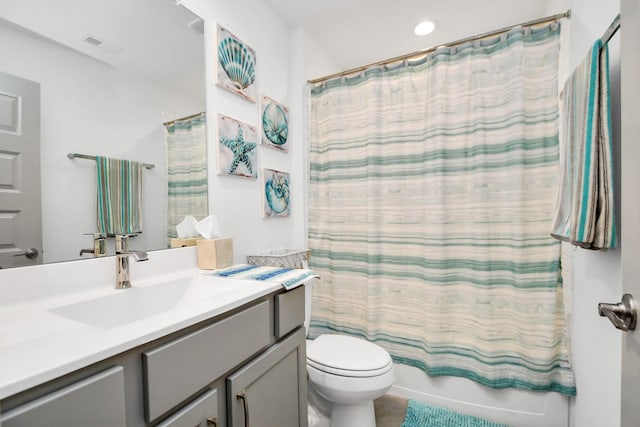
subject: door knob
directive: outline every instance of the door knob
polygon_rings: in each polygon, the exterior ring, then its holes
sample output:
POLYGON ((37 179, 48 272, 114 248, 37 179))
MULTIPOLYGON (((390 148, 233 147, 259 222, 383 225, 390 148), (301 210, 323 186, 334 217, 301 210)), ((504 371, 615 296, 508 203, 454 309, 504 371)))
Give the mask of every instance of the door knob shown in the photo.
POLYGON ((600 316, 606 316, 613 324, 616 328, 625 331, 635 330, 637 318, 637 306, 631 294, 624 294, 620 303, 598 303, 598 311, 600 316))
POLYGON ((39 255, 39 251, 35 248, 29 248, 31 249, 27 249, 24 253, 12 255, 15 257, 22 256, 24 256, 29 259, 35 259, 39 255))

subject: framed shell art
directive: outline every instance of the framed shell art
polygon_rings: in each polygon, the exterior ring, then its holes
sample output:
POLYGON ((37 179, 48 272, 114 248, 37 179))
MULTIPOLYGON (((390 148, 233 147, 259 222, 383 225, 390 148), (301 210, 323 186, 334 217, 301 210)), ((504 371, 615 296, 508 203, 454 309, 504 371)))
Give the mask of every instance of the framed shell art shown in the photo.
POLYGON ((233 118, 218 114, 217 128, 218 154, 218 174, 237 176, 248 178, 257 179, 257 135, 256 128, 233 118))
POLYGON ((288 217, 290 214, 290 174, 270 169, 263 169, 262 180, 263 187, 264 213, 264 217, 288 217))
POLYGON ((230 91, 252 102, 256 102, 256 56, 255 51, 244 43, 233 34, 218 24, 217 29, 217 63, 216 84, 221 87, 230 91))
POLYGON ((260 102, 260 110, 261 114, 260 118, 261 126, 261 144, 276 149, 287 152, 289 146, 288 142, 289 130, 289 111, 287 107, 262 94, 260 102))

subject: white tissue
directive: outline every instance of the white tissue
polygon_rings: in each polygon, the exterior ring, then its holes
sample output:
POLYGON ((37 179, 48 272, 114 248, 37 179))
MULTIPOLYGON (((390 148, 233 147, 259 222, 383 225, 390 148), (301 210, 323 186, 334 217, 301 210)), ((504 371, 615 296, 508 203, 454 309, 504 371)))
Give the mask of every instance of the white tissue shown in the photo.
POLYGON ((198 231, 196 229, 197 220, 193 216, 187 215, 183 220, 183 221, 176 225, 177 234, 179 238, 183 238, 184 239, 196 237, 198 235, 198 231))
POLYGON ((221 237, 221 233, 219 227, 217 219, 214 215, 210 215, 195 224, 195 228, 202 237, 206 239, 213 239, 221 237))

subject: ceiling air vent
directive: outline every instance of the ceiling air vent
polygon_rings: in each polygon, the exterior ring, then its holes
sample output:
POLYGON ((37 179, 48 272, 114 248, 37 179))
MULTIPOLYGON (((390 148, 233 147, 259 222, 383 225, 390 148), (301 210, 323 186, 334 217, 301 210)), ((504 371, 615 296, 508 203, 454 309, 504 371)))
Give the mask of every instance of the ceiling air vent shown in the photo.
POLYGON ((86 43, 99 48, 99 49, 103 50, 108 53, 112 54, 118 52, 123 49, 103 39, 92 34, 87 34, 81 39, 86 43))
POLYGON ((103 44, 104 43, 100 40, 92 36, 89 35, 84 38, 84 42, 88 43, 95 46, 99 46, 103 44))

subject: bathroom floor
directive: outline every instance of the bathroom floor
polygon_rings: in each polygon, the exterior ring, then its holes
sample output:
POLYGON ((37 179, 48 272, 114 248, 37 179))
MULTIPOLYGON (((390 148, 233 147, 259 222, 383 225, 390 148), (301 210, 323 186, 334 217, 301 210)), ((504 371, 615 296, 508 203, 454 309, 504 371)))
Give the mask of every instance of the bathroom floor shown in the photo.
POLYGON ((406 398, 385 394, 385 395, 375 400, 374 405, 377 427, 400 427, 404 420, 406 414, 408 402, 406 398))

